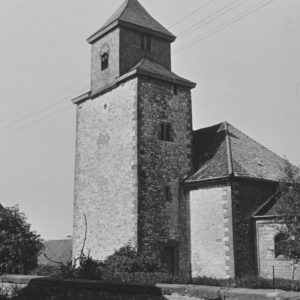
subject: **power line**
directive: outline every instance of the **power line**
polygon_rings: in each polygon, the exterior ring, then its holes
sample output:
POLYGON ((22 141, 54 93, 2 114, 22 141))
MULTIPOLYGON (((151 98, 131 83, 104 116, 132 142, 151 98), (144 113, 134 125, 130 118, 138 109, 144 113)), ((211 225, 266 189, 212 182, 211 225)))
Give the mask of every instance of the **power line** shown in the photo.
POLYGON ((217 27, 213 30, 201 36, 197 39, 185 47, 182 48, 175 52, 174 55, 175 55, 190 47, 191 47, 196 44, 203 40, 204 40, 217 33, 225 29, 229 26, 237 22, 254 13, 259 10, 275 1, 276 0, 270 0, 257 7, 254 8, 249 11, 250 10, 246 10, 242 13, 246 12, 245 14, 237 16, 239 17, 227 23, 226 22, 217 27))
POLYGON ((34 103, 8 116, 7 118, 0 120, 0 125, 1 123, 5 123, 8 121, 21 113, 26 111, 33 107, 45 102, 45 100, 51 99, 52 97, 57 96, 57 95, 73 86, 78 84, 89 78, 91 76, 85 76, 85 77, 79 80, 56 92, 48 96, 44 97, 38 101, 37 101, 34 103))
POLYGON ((188 35, 198 29, 199 26, 197 25, 202 25, 205 21, 210 19, 213 18, 212 20, 206 23, 204 24, 206 24, 214 20, 220 16, 218 14, 225 10, 222 15, 227 12, 237 7, 247 0, 243 0, 240 4, 239 2, 237 5, 233 6, 234 4, 240 1, 241 0, 236 0, 232 2, 219 9, 215 12, 205 18, 199 22, 193 25, 182 32, 178 35, 178 39, 182 38, 184 36, 188 35), (215 18, 213 17, 216 15, 217 15, 215 18), (233 7, 231 7, 232 5, 233 7))
MULTIPOLYGON (((69 96, 67 97, 62 98, 64 99, 60 99, 46 106, 31 113, 15 121, 9 123, 4 126, 2 126, 1 125, 0 130, 5 129, 17 124, 34 116, 46 110, 47 110, 52 107, 57 105, 58 104, 62 103, 62 102, 70 99, 69 96)), ((78 91, 75 93, 79 93, 84 91, 78 91)))
POLYGON ((191 16, 195 14, 209 5, 216 0, 211 0, 209 1, 205 4, 201 6, 195 10, 188 14, 184 17, 181 19, 180 19, 175 23, 170 26, 167 27, 170 28, 171 28, 181 23, 191 16))
POLYGON ((73 107, 70 105, 69 105, 59 110, 57 110, 43 117, 33 121, 23 126, 10 131, 0 135, 0 137, 4 136, 9 135, 16 132, 24 129, 34 124, 44 120, 52 116, 56 115, 56 114, 71 108, 73 107))

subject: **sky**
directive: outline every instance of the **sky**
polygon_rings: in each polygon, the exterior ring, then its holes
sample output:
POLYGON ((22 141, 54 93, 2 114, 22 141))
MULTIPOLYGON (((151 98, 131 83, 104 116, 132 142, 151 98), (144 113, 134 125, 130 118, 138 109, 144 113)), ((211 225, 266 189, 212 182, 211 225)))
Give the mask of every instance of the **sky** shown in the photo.
MULTIPOLYGON (((76 108, 69 100, 89 90, 90 84, 90 46, 85 39, 96 31, 121 4, 123 0, 0 0, 0 95, 1 99, 0 122, 0 203, 5 206, 18 205, 34 229, 45 239, 60 239, 72 234, 76 108)), ((287 158, 297 166, 300 162, 300 0, 140 0, 141 4, 161 23, 178 37, 172 46, 172 69, 176 74, 198 83, 192 93, 193 105, 193 125, 196 129, 227 121, 274 152, 287 158)))

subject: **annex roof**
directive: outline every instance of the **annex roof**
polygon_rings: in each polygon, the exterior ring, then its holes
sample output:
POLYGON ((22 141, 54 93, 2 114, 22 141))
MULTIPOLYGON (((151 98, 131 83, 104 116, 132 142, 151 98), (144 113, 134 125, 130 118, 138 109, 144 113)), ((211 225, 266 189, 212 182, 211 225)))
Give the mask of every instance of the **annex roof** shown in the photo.
POLYGON ((174 41, 176 37, 158 22, 153 18, 137 0, 126 0, 116 11, 106 22, 106 23, 91 36, 86 40, 91 43, 116 26, 119 25, 136 28, 136 29, 144 31, 160 36, 169 40, 174 41))
POLYGON ((223 178, 231 176, 260 179, 264 180, 277 181, 281 179, 283 174, 282 170, 285 160, 239 130, 226 122, 224 122, 213 126, 197 130, 193 132, 193 164, 196 171, 184 181, 188 183, 196 182, 210 179, 223 178))
POLYGON ((41 254, 39 255, 38 262, 39 265, 44 265, 57 266, 57 264, 47 259, 44 254, 45 254, 52 260, 58 262, 67 263, 67 261, 71 258, 72 248, 72 239, 64 239, 62 240, 50 240, 45 243, 45 246, 41 254))

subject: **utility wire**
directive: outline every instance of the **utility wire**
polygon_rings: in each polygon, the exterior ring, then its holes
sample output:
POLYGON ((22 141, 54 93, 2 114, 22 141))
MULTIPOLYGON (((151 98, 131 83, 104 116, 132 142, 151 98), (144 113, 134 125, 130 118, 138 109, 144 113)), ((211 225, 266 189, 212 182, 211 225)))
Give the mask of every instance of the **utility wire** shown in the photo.
POLYGON ((252 9, 249 10, 245 10, 243 13, 245 14, 240 15, 235 19, 229 22, 226 22, 217 27, 211 31, 201 36, 188 45, 180 49, 173 54, 175 55, 179 53, 188 48, 189 48, 203 40, 204 40, 217 33, 224 30, 225 29, 229 26, 237 22, 254 13, 259 10, 275 1, 276 0, 271 0, 266 2, 265 2, 261 5, 252 9))
MULTIPOLYGON (((63 89, 58 91, 51 95, 43 98, 39 101, 26 107, 20 111, 12 114, 8 117, 6 119, 0 120, 0 124, 4 124, 4 126, 0 126, 0 130, 3 129, 8 128, 23 121, 24 120, 26 120, 32 116, 33 116, 50 108, 53 106, 58 105, 61 101, 62 100, 58 100, 40 109, 36 110, 29 114, 21 118, 14 121, 8 122, 16 116, 23 112, 24 112, 37 105, 41 103, 44 103, 44 101, 57 95, 71 87, 78 84, 83 81, 89 78, 89 76, 87 76, 75 82, 63 89)), ((183 18, 179 20, 174 24, 171 26, 174 26, 182 22, 189 17, 204 8, 211 4, 211 3, 216 0, 210 0, 203 5, 198 8, 187 15, 183 18)), ((201 23, 209 18, 213 17, 216 14, 220 12, 230 6, 236 2, 240 1, 238 0, 237 0, 232 3, 219 10, 215 13, 209 16, 200 22, 201 23)), ((96 71, 92 75, 96 74, 100 71, 96 71)), ((197 22, 196 26, 199 24, 197 22)), ((202 25, 204 26, 206 23, 202 25)), ((209 21, 210 22, 214 20, 209 21)))
POLYGON ((209 5, 216 0, 211 0, 209 1, 205 4, 201 6, 195 10, 191 12, 181 19, 180 19, 175 23, 170 26, 168 26, 168 28, 172 28, 181 23, 191 16, 195 14, 209 5))
MULTIPOLYGON (((266 2, 259 6, 252 7, 251 9, 244 10, 238 17, 233 20, 229 22, 225 22, 211 31, 201 36, 186 46, 180 49, 173 54, 177 54, 199 42, 223 30, 227 27, 235 23, 252 14, 258 10, 270 4, 276 0, 272 0, 266 2)), ((194 31, 219 17, 224 14, 240 5, 245 2, 245 0, 235 5, 240 0, 237 0, 225 6, 193 26, 181 33, 181 37, 186 33, 188 34, 194 31), (208 22, 204 23, 202 22, 212 18, 214 18, 208 22), (193 29, 192 31, 188 31, 189 29, 193 29), (219 13, 223 11, 223 13, 219 13)), ((23 121, 28 119, 33 116, 40 113, 61 102, 63 100, 60 99, 26 116, 8 124, 0 128, 0 130, 10 127, 23 121)), ((3 136, 22 129, 45 119, 55 114, 67 109, 69 105, 62 109, 55 111, 50 114, 46 116, 29 123, 22 127, 16 129, 5 134, 0 135, 3 136)), ((215 0, 211 0, 204 5, 200 7, 183 18, 173 25, 174 26, 185 20, 187 18, 207 6, 215 0)), ((53 94, 52 97, 72 86, 78 84, 89 77, 86 77, 78 81, 63 89, 53 94)), ((31 107, 35 106, 37 104, 33 104, 22 110, 24 111, 31 107)), ((39 103, 50 97, 48 97, 36 102, 39 103)))
POLYGON ((35 120, 23 126, 10 131, 0 135, 0 137, 4 136, 9 135, 16 132, 26 128, 34 124, 44 120, 53 116, 59 113, 68 109, 72 108, 72 106, 70 105, 68 105, 59 110, 57 110, 49 114, 44 116, 41 118, 35 120))
POLYGON ((225 11, 232 9, 231 6, 232 6, 236 3, 240 1, 241 0, 234 0, 234 1, 226 5, 220 9, 219 9, 213 13, 209 15, 205 18, 199 22, 193 25, 186 29, 178 35, 178 39, 182 37, 183 36, 188 35, 193 29, 198 27, 198 25, 200 25, 205 21, 217 15, 224 10, 227 10, 225 11))
MULTIPOLYGON (((20 110, 19 111, 9 115, 7 118, 0 120, 0 124, 5 123, 8 121, 21 113, 26 111, 33 107, 34 107, 40 104, 41 103, 45 103, 45 100, 51 99, 52 97, 56 96, 62 92, 84 81, 90 77, 91 76, 87 76, 75 82, 60 90, 52 94, 45 97, 44 97, 38 101, 20 110)), ((57 100, 56 102, 58 102, 57 100)))
MULTIPOLYGON (((2 126, 1 125, 0 130, 8 128, 12 126, 30 118, 46 110, 47 110, 52 107, 57 105, 57 104, 65 102, 67 100, 69 100, 69 96, 67 97, 62 98, 64 99, 60 99, 44 107, 29 114, 15 121, 9 123, 4 126, 2 126)), ((77 92, 76 93, 84 92, 82 90, 77 92)))
POLYGON ((182 33, 180 34, 178 39, 180 39, 192 33, 210 23, 220 17, 226 14, 231 11, 240 6, 248 0, 243 0, 240 2, 239 1, 241 0, 237 0, 230 4, 218 10, 214 13, 205 18, 199 22, 193 25, 190 29, 193 28, 192 30, 186 30, 182 33), (238 3, 236 5, 234 5, 237 1, 238 3))

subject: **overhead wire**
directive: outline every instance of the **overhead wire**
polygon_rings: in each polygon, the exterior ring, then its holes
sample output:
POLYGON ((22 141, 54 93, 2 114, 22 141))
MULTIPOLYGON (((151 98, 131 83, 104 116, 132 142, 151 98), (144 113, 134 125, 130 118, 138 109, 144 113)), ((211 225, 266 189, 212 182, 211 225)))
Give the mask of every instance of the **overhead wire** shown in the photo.
POLYGON ((59 113, 68 109, 72 108, 72 106, 70 105, 68 105, 64 107, 51 113, 33 121, 21 127, 10 130, 10 131, 3 134, 0 134, 0 137, 9 135, 18 131, 26 128, 34 124, 42 121, 46 119, 59 113))
MULTIPOLYGON (((223 30, 227 27, 239 21, 260 9, 270 4, 276 0, 269 0, 258 6, 252 7, 250 9, 246 9, 233 20, 229 22, 222 23, 211 31, 210 31, 199 37, 184 47, 175 52, 174 54, 177 54, 203 40, 223 30)), ((245 2, 247 0, 239 1, 241 0, 236 0, 223 7, 182 32, 179 36, 179 39, 195 31, 213 21, 228 12, 231 11, 245 2), (233 4, 238 3, 235 5, 233 4), (206 22, 204 21, 209 20, 206 22)), ((47 110, 53 106, 60 104, 62 100, 60 99, 34 112, 4 126, 0 127, 0 131, 2 129, 8 128, 32 117, 42 112, 47 110)), ((48 99, 73 86, 74 86, 90 77, 88 75, 82 79, 55 93, 48 97, 46 97, 39 101, 21 110, 21 112, 27 110, 32 107, 36 106, 37 103, 41 103, 46 99, 48 99)), ((22 127, 17 128, 9 132, 10 133, 0 135, 0 137, 22 129, 27 127, 35 123, 43 120, 61 111, 66 110, 70 105, 60 110, 54 111, 54 112, 39 119, 33 121, 29 123, 22 127)), ((174 23, 171 27, 175 26, 201 10, 211 4, 215 0, 211 0, 206 3, 190 13, 183 18, 174 23)), ((0 120, 0 124, 6 121, 7 120, 0 120)))
POLYGON ((230 21, 225 22, 221 24, 209 32, 202 35, 192 42, 184 47, 179 49, 178 51, 174 52, 174 56, 175 55, 179 53, 188 48, 189 48, 203 40, 204 40, 217 33, 224 30, 225 29, 229 26, 243 19, 261 9, 275 1, 276 0, 269 0, 258 6, 253 7, 244 11, 234 19, 230 21))
MULTIPOLYGON (((60 99, 54 102, 53 102, 46 106, 31 113, 21 118, 16 120, 16 121, 11 122, 3 126, 0 126, 0 130, 8 128, 12 126, 30 118, 42 112, 47 110, 52 107, 57 105, 58 104, 62 104, 64 101, 69 100, 70 100, 69 96, 60 99)), ((86 90, 85 88, 85 90, 81 90, 76 92, 76 93, 80 93, 86 90)))
POLYGON ((187 19, 201 10, 205 8, 211 4, 211 3, 215 1, 216 0, 209 0, 209 1, 195 10, 194 10, 191 12, 187 14, 187 15, 180 19, 175 23, 169 26, 168 27, 168 28, 172 28, 181 23, 187 19))
POLYGON ((215 20, 220 17, 231 11, 240 6, 248 0, 242 0, 240 3, 240 0, 236 0, 231 3, 223 7, 212 14, 206 17, 199 22, 188 28, 178 35, 178 39, 180 39, 192 33, 215 20), (235 5, 233 4, 238 3, 235 5))

